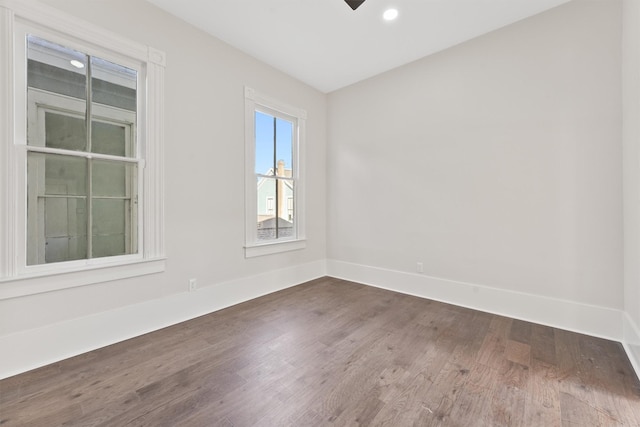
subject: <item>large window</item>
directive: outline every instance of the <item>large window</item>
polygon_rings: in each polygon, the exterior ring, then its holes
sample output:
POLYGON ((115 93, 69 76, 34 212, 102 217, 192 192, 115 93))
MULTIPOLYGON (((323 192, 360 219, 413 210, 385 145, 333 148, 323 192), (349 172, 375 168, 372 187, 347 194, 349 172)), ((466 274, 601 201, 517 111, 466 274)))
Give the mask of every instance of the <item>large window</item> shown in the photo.
POLYGON ((27 86, 27 265, 33 265, 74 260, 133 254, 138 252, 137 237, 140 157, 138 153, 136 133, 137 71, 115 63, 61 46, 29 34, 27 38, 28 63, 27 86))
POLYGON ((47 11, 25 4, 10 2, 8 7, 0 0, 0 19, 10 24, 1 29, 0 63, 13 64, 1 71, 0 88, 0 128, 5 127, 6 132, 0 133, 0 151, 3 169, 0 196, 1 219, 0 266, 0 298, 162 271, 164 254, 162 218, 162 147, 161 112, 164 53, 121 39, 117 36, 87 26, 52 9, 47 11), (45 285, 20 290, 18 285, 11 287, 13 279, 50 277, 45 285))
POLYGON ((246 171, 247 175, 246 228, 246 253, 248 257, 295 249, 304 248, 304 219, 303 215, 304 199, 302 152, 303 148, 304 126, 306 115, 304 111, 291 107, 258 94, 247 88, 245 92, 246 104, 246 171))

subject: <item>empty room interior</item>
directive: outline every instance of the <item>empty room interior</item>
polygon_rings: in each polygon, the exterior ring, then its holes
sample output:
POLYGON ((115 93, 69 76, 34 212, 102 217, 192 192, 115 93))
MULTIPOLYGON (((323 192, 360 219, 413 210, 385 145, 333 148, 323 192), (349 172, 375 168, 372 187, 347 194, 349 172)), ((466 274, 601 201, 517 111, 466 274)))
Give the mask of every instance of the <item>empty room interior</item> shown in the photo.
POLYGON ((640 426, 640 0, 364 0, 212 0, 0 0, 0 425, 218 425, 222 426, 385 425, 640 426), (398 17, 382 18, 389 7, 396 8, 398 17))

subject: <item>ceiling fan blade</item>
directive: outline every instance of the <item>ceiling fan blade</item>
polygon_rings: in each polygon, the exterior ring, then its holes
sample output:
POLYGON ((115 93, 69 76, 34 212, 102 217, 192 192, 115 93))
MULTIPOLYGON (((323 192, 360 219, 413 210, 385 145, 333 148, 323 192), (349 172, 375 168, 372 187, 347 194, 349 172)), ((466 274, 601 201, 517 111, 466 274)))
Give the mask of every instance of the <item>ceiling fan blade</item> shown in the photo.
POLYGON ((345 0, 346 3, 354 10, 355 10, 366 0, 345 0))

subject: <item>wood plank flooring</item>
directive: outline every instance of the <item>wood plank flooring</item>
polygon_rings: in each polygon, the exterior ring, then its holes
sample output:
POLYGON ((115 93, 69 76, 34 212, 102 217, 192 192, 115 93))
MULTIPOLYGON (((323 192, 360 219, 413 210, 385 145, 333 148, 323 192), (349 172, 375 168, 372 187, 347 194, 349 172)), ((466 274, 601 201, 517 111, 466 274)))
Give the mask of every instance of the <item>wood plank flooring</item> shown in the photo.
POLYGON ((320 279, 149 334, 0 381, 0 426, 464 426, 640 426, 640 385, 620 344, 587 336, 329 278, 320 279))

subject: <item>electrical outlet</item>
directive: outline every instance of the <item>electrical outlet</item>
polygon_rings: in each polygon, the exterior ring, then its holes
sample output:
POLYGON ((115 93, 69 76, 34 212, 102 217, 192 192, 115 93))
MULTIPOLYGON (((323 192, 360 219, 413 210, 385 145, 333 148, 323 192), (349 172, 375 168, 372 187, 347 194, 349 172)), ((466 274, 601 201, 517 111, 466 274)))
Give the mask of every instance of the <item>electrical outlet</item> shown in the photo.
POLYGON ((196 290, 197 288, 197 279, 193 278, 189 280, 189 291, 192 292, 196 290))
POLYGON ((418 273, 423 273, 424 271, 424 267, 422 262, 417 262, 417 264, 416 269, 418 273))

